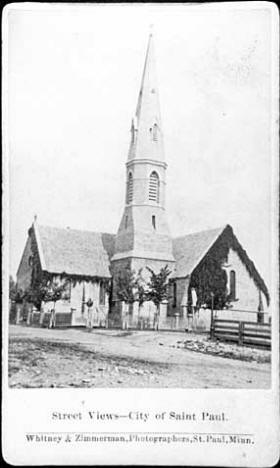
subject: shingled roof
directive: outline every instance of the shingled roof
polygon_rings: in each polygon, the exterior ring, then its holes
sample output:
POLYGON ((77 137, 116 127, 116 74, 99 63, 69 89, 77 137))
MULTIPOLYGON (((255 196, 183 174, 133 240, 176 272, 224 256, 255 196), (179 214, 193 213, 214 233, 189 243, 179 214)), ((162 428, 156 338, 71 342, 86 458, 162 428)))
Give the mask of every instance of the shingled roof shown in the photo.
POLYGON ((185 277, 191 274, 194 269, 203 258, 225 228, 225 226, 218 228, 204 231, 190 234, 173 239, 173 253, 176 263, 175 269, 172 275, 173 278, 185 277))
POLYGON ((269 306, 270 298, 269 293, 264 281, 258 272, 252 260, 248 257, 247 253, 243 248, 236 237, 230 225, 225 225, 225 226, 215 229, 208 230, 195 233, 173 239, 173 253, 175 260, 175 269, 170 278, 184 278, 192 274, 194 270, 200 263, 214 245, 218 239, 227 238, 232 249, 237 252, 246 269, 258 288, 263 292, 269 306))
POLYGON ((110 264, 110 258, 112 254, 115 236, 111 234, 77 230, 71 229, 64 229, 46 226, 37 225, 35 229, 35 233, 43 267, 43 269, 51 273, 64 273, 77 276, 85 276, 107 278, 111 277, 109 268, 110 264))

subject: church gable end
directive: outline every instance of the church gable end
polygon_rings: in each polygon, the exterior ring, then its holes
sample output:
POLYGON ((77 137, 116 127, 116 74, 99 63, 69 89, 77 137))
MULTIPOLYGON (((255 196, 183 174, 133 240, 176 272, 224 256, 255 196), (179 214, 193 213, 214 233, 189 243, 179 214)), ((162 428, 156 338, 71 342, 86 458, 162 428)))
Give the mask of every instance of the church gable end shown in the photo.
POLYGON ((211 304, 211 292, 214 292, 214 306, 220 308, 230 303, 233 307, 242 308, 257 310, 259 303, 260 292, 264 295, 267 305, 269 305, 269 294, 266 285, 252 262, 234 234, 231 226, 227 225, 206 254, 193 271, 191 275, 190 288, 195 287, 202 303, 206 303, 210 308, 211 304))
POLYGON ((25 291, 29 288, 34 286, 34 282, 36 282, 40 276, 42 272, 42 260, 41 260, 38 246, 38 242, 33 224, 28 233, 28 237, 21 261, 17 273, 17 287, 23 291, 25 291))
MULTIPOLYGON (((230 263, 234 258, 232 252, 235 252, 246 270, 249 278, 253 281, 257 289, 263 293, 265 297, 267 305, 269 306, 270 300, 269 292, 265 283, 263 279, 260 275, 255 266, 253 262, 248 256, 247 252, 242 247, 234 233, 232 228, 228 225, 223 235, 228 236, 229 240, 229 248, 228 255, 229 269, 230 267, 230 263)), ((230 269, 230 271, 234 271, 234 269, 230 269)))

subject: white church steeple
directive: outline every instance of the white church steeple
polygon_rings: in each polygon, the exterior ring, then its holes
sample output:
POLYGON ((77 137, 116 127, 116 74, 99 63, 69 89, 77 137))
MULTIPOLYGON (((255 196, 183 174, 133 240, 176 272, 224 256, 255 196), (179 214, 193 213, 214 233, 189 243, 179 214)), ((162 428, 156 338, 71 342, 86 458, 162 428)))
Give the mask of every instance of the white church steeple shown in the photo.
POLYGON ((158 88, 157 86, 153 35, 150 34, 148 44, 138 100, 135 115, 132 120, 131 129, 131 139, 126 167, 126 192, 124 212, 116 238, 114 255, 112 261, 115 265, 120 262, 129 261, 132 268, 136 269, 150 265, 161 267, 167 263, 173 263, 172 245, 165 213, 165 207, 166 165, 164 156, 158 88))
POLYGON ((150 33, 145 61, 141 84, 135 115, 133 119, 132 128, 133 133, 128 157, 128 161, 142 159, 148 159, 163 162, 164 158, 161 126, 161 122, 158 87, 157 84, 153 36, 150 33))

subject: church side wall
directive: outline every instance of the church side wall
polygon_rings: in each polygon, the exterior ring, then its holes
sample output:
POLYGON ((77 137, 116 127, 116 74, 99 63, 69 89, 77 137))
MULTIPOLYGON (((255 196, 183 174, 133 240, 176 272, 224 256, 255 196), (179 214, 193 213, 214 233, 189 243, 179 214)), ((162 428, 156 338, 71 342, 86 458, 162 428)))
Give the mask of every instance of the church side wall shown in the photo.
POLYGON ((184 301, 185 291, 188 286, 189 282, 188 278, 180 278, 170 282, 169 289, 168 315, 172 315, 179 314, 180 316, 183 315, 183 309, 182 304, 184 301), (176 299, 174 302, 174 285, 173 287, 175 281, 176 285, 176 299))
POLYGON ((88 312, 88 308, 86 303, 90 298, 93 302, 94 313, 95 311, 95 307, 97 307, 100 317, 103 317, 104 321, 107 317, 109 305, 108 302, 108 292, 105 293, 105 304, 99 304, 100 282, 94 281, 84 281, 71 286, 71 303, 70 307, 74 309, 73 314, 72 325, 77 326, 86 324, 88 312), (83 306, 83 304, 83 298, 85 302, 83 306))
MULTIPOLYGON (((230 249, 228 257, 228 263, 229 267, 226 269, 228 277, 228 288, 229 286, 229 276, 231 270, 235 271, 236 277, 236 301, 232 302, 233 309, 239 309, 247 311, 249 310, 254 311, 258 311, 259 299, 259 290, 254 281, 250 276, 245 266, 242 262, 237 253, 231 249, 230 249)), ((264 311, 268 311, 266 300, 263 294, 261 292, 264 311)), ((246 318, 243 320, 252 320, 254 314, 246 313, 246 318)))
MULTIPOLYGON (((220 310, 215 312, 215 316, 221 319, 247 321, 257 322, 258 318, 257 314, 259 303, 259 290, 254 281, 250 276, 245 266, 235 251, 230 248, 227 264, 229 265, 226 269, 228 280, 228 294, 230 291, 230 270, 235 271, 236 279, 236 300, 231 303, 233 309, 239 310, 220 310)), ((174 308, 174 290, 173 285, 174 281, 170 282, 168 306, 168 315, 171 316, 175 314, 183 315, 182 301, 184 303, 186 296, 187 278, 180 278, 175 280, 176 284, 176 305, 174 308)), ((200 331, 210 331, 211 310, 200 309, 196 316, 196 325, 200 331)), ((268 323, 270 316, 265 297, 261 292, 264 311, 264 322, 268 323)))
MULTIPOLYGON (((236 301, 231 302, 232 309, 219 310, 214 312, 215 317, 226 320, 232 320, 256 322, 258 321, 258 317, 257 313, 259 302, 259 291, 254 281, 250 276, 245 266, 235 251, 230 249, 227 262, 229 266, 225 269, 227 273, 228 281, 227 286, 230 293, 230 271, 235 271, 236 279, 236 301)), ((196 317, 196 323, 199 330, 210 331, 211 315, 211 311, 208 309, 200 309, 196 317)), ((261 292, 264 309, 264 322, 268 324, 270 316, 265 297, 261 292)))
MULTIPOLYGON (((104 323, 108 313, 109 305, 108 292, 105 293, 105 304, 99 304, 100 284, 98 281, 87 281, 75 282, 71 281, 71 291, 69 300, 64 300, 62 299, 56 302, 56 313, 70 313, 72 310, 72 326, 85 326, 87 322, 88 310, 86 303, 90 298, 94 303, 93 307, 95 313, 95 306, 98 310, 98 318, 102 319, 104 323)), ((53 301, 43 303, 42 308, 43 312, 49 312, 53 307, 53 301)), ((55 275, 53 279, 59 281, 59 275, 55 275)))
MULTIPOLYGON (((76 282, 78 283, 71 284, 71 308, 74 309, 73 314, 72 321, 72 325, 85 325, 86 321, 86 306, 82 307, 83 295, 83 283, 81 282, 76 282)), ((85 300, 87 300, 87 296, 85 294, 85 300)))

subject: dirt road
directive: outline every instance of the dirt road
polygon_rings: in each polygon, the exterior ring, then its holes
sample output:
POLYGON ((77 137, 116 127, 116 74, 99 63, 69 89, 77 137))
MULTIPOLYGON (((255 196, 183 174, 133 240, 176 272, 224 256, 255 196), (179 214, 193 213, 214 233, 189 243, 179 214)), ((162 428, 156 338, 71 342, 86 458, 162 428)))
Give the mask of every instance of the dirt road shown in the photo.
POLYGON ((9 383, 12 388, 35 387, 145 387, 210 388, 270 388, 270 364, 244 361, 199 353, 183 348, 182 344, 187 337, 186 333, 137 331, 105 330, 97 329, 89 332, 84 329, 51 330, 40 328, 10 325, 9 361, 9 383))

